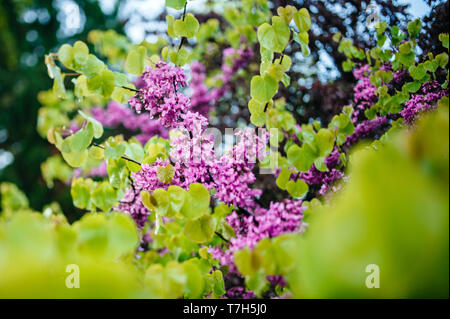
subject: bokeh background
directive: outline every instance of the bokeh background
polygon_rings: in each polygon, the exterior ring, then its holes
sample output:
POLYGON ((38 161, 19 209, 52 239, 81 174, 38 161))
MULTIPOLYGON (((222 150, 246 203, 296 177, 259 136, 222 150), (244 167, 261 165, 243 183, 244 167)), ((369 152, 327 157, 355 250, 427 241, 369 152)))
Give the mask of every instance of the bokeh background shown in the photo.
MULTIPOLYGON (((145 39, 150 42, 155 41, 157 36, 164 32, 166 11, 163 0, 101 0, 1 0, 0 5, 0 181, 11 181, 27 194, 32 208, 40 211, 45 204, 55 200, 59 202, 67 215, 74 211, 68 187, 55 187, 49 190, 41 176, 40 164, 51 154, 52 150, 47 141, 41 138, 36 131, 37 112, 39 105, 37 98, 38 92, 52 87, 44 62, 44 54, 56 51, 62 43, 70 43, 76 40, 87 41, 88 32, 95 29, 112 29, 129 37, 133 42, 138 43, 145 39)), ((351 90, 354 80, 351 73, 344 74, 340 66, 345 57, 338 53, 331 38, 334 33, 338 31, 351 38, 360 47, 370 46, 371 42, 365 29, 365 20, 367 15, 363 9, 372 2, 380 6, 382 18, 388 20, 388 24, 401 24, 414 17, 424 18, 425 33, 420 40, 422 46, 433 47, 437 34, 448 31, 448 1, 423 0, 331 1, 312 0, 284 1, 274 0, 272 8, 295 3, 310 9, 313 22, 311 43, 312 59, 299 68, 291 78, 297 85, 298 94, 292 95, 295 99, 292 104, 310 111, 304 113, 305 119, 312 116, 325 118, 331 116, 351 99, 351 90)), ((211 8, 217 12, 226 1, 193 0, 189 4, 190 10, 195 11, 201 22, 214 15, 211 8)))

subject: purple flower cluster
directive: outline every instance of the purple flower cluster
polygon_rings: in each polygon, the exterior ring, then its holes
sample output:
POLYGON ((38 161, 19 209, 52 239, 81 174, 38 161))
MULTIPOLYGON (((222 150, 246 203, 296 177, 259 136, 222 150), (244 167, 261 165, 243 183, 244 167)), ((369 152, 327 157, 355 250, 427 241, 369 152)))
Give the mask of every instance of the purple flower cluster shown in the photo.
MULTIPOLYGON (((208 125, 208 119, 197 112, 190 111, 190 99, 178 91, 178 87, 185 85, 185 76, 181 69, 170 66, 164 62, 156 63, 156 69, 148 68, 140 78, 141 91, 129 102, 138 110, 145 108, 154 116, 158 116, 164 124, 176 129, 171 137, 171 143, 170 160, 156 160, 152 165, 143 164, 140 171, 132 175, 134 189, 152 191, 158 188, 167 189, 168 185, 158 180, 157 169, 170 163, 174 166, 175 173, 170 185, 178 185, 186 189, 193 183, 198 182, 216 190, 215 197, 224 203, 246 209, 251 209, 255 207, 255 196, 261 196, 261 189, 252 189, 249 185, 255 181, 255 177, 252 171, 256 163, 256 159, 263 160, 266 154, 265 149, 269 134, 264 129, 257 137, 252 129, 245 131, 241 130, 236 133, 237 144, 228 152, 220 157, 215 154, 214 145, 214 136, 205 132, 208 125), (178 99, 178 105, 167 110, 173 99, 178 99), (144 96, 146 103, 140 104, 144 96)), ((141 226, 143 216, 147 216, 149 212, 143 213, 143 207, 141 203, 131 204, 130 210, 141 226)), ((101 119, 105 122, 114 123, 119 120, 112 117, 101 119)))
POLYGON ((151 117, 159 117, 162 125, 166 127, 174 127, 179 120, 180 115, 187 112, 190 108, 190 103, 188 97, 178 91, 186 85, 186 76, 181 68, 160 61, 156 63, 155 67, 147 66, 145 71, 140 77, 140 81, 143 85, 135 96, 129 100, 129 105, 139 113, 144 109, 149 111, 151 117))
POLYGON ((248 290, 244 290, 246 289, 240 286, 236 286, 227 290, 227 292, 225 296, 230 299, 253 299, 255 298, 255 294, 252 291, 248 290))
POLYGON ((147 114, 137 114, 132 110, 116 102, 113 101, 108 104, 107 108, 97 107, 92 108, 91 112, 94 118, 100 122, 103 126, 110 127, 116 127, 120 125, 131 131, 140 131, 140 133, 135 136, 143 145, 152 137, 157 135, 167 139, 168 133, 167 129, 163 127, 157 119, 149 119, 147 114))
POLYGON ((256 159, 263 160, 266 155, 265 147, 269 137, 267 131, 260 131, 263 136, 258 136, 251 130, 241 130, 236 133, 238 141, 231 151, 225 154, 220 160, 215 162, 212 166, 210 172, 213 178, 217 193, 214 195, 222 202, 246 209, 251 209, 255 207, 254 197, 262 194, 261 190, 257 189, 253 189, 249 187, 256 179, 252 171, 256 163, 256 159))
MULTIPOLYGON (((202 131, 200 121, 196 121, 191 124, 194 130, 201 130, 191 136, 184 133, 172 140, 170 157, 174 164, 175 172, 171 185, 177 185, 187 189, 190 184, 197 182, 203 183, 208 188, 215 188, 217 192, 213 195, 219 200, 227 204, 246 209, 255 208, 254 198, 261 195, 261 190, 252 188, 248 185, 255 181, 255 177, 252 171, 256 163, 256 158, 262 160, 265 155, 265 145, 269 134, 263 134, 262 138, 254 135, 253 131, 241 131, 235 134, 241 139, 228 153, 217 159, 214 152, 212 136, 205 136, 202 131)), ((160 182, 157 177, 157 167, 168 165, 169 161, 156 160, 153 165, 143 164, 140 171, 133 174, 134 183, 138 188, 149 191, 153 191, 157 188, 167 188, 167 184, 160 182)))
POLYGON ((246 247, 253 248, 261 239, 274 237, 286 233, 298 231, 302 231, 303 210, 301 201, 286 199, 282 202, 272 202, 268 210, 257 206, 254 211, 254 215, 244 216, 234 212, 226 217, 227 222, 232 226, 235 231, 236 237, 231 238, 228 246, 225 251, 217 247, 210 247, 209 250, 213 257, 219 260, 221 264, 230 266, 230 272, 238 272, 233 262, 233 253, 246 247))
MULTIPOLYGON (((148 221, 148 216, 151 214, 143 204, 140 198, 141 189, 136 186, 132 187, 134 188, 129 188, 120 202, 114 209, 128 214, 134 219, 139 229, 142 229, 148 221)), ((148 237, 144 236, 142 241, 148 241, 148 237)))
MULTIPOLYGON (((309 186, 321 186, 318 192, 320 195, 324 195, 332 188, 334 183, 344 177, 344 173, 339 170, 334 168, 326 172, 323 172, 316 169, 315 166, 312 166, 309 171, 300 174, 300 179, 304 180, 309 186)), ((338 188, 333 189, 335 192, 338 188)))
MULTIPOLYGON (((370 77, 372 73, 368 64, 367 64, 353 70, 353 74, 355 78, 358 82, 355 86, 353 90, 354 95, 353 99, 354 105, 353 121, 355 124, 358 120, 360 114, 365 110, 369 108, 376 103, 378 99, 375 93, 376 88, 370 81, 370 77)), ((408 74, 406 70, 400 70, 393 72, 391 82, 385 84, 392 84, 390 85, 401 83, 404 78, 408 74)), ((379 70, 386 71, 390 71, 393 65, 389 62, 381 66, 379 70)))
POLYGON ((367 64, 359 68, 354 69, 353 74, 355 79, 359 80, 354 89, 354 98, 355 110, 353 116, 353 121, 356 121, 360 112, 366 109, 371 107, 377 100, 375 93, 376 88, 370 81, 369 77, 371 72, 367 64))
POLYGON ((356 143, 360 140, 370 136, 372 133, 380 127, 386 124, 388 121, 387 117, 383 116, 385 117, 378 117, 373 120, 366 120, 360 123, 356 126, 354 131, 351 135, 346 138, 345 146, 348 147, 356 143))
POLYGON ((438 100, 443 97, 448 95, 448 89, 442 89, 440 84, 436 81, 433 80, 423 84, 421 89, 422 93, 414 94, 411 97, 405 104, 404 109, 400 113, 404 119, 405 123, 410 124, 414 121, 418 114, 427 111, 434 109, 438 100))

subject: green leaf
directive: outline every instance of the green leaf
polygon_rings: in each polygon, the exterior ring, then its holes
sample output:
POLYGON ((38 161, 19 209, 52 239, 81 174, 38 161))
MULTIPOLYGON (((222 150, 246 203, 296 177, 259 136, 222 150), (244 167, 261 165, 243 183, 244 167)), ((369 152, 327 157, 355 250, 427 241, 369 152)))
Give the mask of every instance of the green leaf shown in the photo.
POLYGON ((186 0, 166 0, 165 3, 166 6, 177 10, 183 9, 183 8, 186 4, 186 0))
POLYGON ((106 218, 104 214, 88 214, 81 219, 82 220, 76 222, 74 225, 77 235, 77 243, 81 252, 95 256, 103 255, 106 251, 108 246, 108 235, 107 222, 106 218))
POLYGON ((117 159, 121 158, 124 154, 126 150, 126 145, 121 143, 114 145, 113 145, 109 143, 108 144, 105 149, 104 154, 104 155, 106 158, 117 159))
POLYGON ((92 117, 87 115, 83 112, 80 110, 77 112, 88 121, 91 123, 92 123, 93 131, 93 136, 96 138, 100 138, 103 134, 103 127, 101 123, 92 117))
POLYGON ((275 260, 275 253, 273 249, 274 248, 272 242, 269 238, 264 238, 258 242, 256 246, 253 251, 253 252, 261 262, 261 265, 264 270, 266 275, 277 275, 277 270, 278 266, 275 260))
POLYGON ((257 127, 260 127, 265 125, 267 118, 267 114, 263 113, 258 113, 260 114, 251 114, 250 118, 250 122, 257 127))
POLYGON ((332 132, 330 130, 321 128, 315 137, 315 143, 319 150, 320 155, 324 157, 328 156, 331 152, 333 150, 334 144, 334 136, 332 132))
POLYGON ((305 32, 309 30, 311 25, 311 21, 309 13, 307 9, 306 8, 302 8, 294 14, 294 21, 300 32, 305 32))
POLYGON ((272 25, 274 30, 276 34, 276 39, 278 47, 277 50, 273 50, 281 53, 287 45, 289 41, 290 36, 290 32, 288 24, 281 18, 276 16, 275 16, 273 17, 272 18, 272 25))
POLYGON ((273 249, 275 257, 276 263, 278 266, 281 274, 288 274, 294 267, 298 261, 298 254, 292 252, 299 252, 299 242, 298 237, 292 234, 288 234, 279 236, 273 239, 273 249))
POLYGON ((288 161, 300 171, 303 172, 309 170, 313 163, 316 158, 315 152, 314 151, 309 144, 304 144, 301 148, 295 144, 290 146, 287 152, 288 161))
POLYGON ((73 46, 73 60, 74 64, 77 68, 86 64, 88 60, 89 50, 87 46, 84 42, 80 41, 76 41, 73 46))
POLYGON ((87 80, 87 86, 89 90, 93 92, 101 95, 106 98, 110 97, 115 88, 115 77, 112 71, 108 70, 109 69, 105 69, 100 73, 87 80))
POLYGON ((229 225, 225 220, 223 220, 219 223, 217 231, 227 240, 230 240, 230 238, 235 237, 235 233, 234 228, 229 225))
POLYGON ((290 84, 291 79, 287 74, 283 74, 283 76, 281 80, 281 81, 285 87, 288 87, 290 84))
POLYGON ((73 178, 70 192, 75 206, 81 209, 87 209, 91 208, 90 201, 91 194, 96 184, 91 179, 75 178, 74 180, 73 178))
POLYGON ((204 243, 204 244, 209 242, 213 239, 216 227, 216 220, 210 215, 204 215, 199 218, 195 219, 189 219, 186 223, 184 229, 184 233, 188 239, 196 243, 204 243))
POLYGON ((160 166, 157 168, 157 176, 158 180, 166 184, 170 184, 172 181, 173 177, 175 173, 174 167, 173 167, 170 163, 165 166, 166 167, 160 166))
POLYGON ((437 63, 441 68, 445 68, 447 66, 448 62, 448 54, 444 52, 440 54, 438 54, 435 58, 435 60, 437 63))
POLYGON ((354 64, 352 61, 347 59, 348 60, 343 61, 342 64, 343 70, 346 72, 352 71, 354 64))
POLYGON ((119 257, 123 255, 128 255, 134 253, 139 243, 139 237, 136 225, 133 220, 129 215, 122 213, 113 213, 108 223, 109 241, 108 239, 109 250, 114 256, 119 257))
POLYGON ((60 48, 57 53, 58 54, 58 58, 65 67, 69 69, 73 69, 73 48, 68 44, 63 44, 60 48))
POLYGON ((84 129, 81 129, 74 134, 68 137, 63 141, 61 149, 62 152, 81 151, 86 150, 90 145, 94 135, 93 124, 89 122, 84 129))
POLYGON ((259 267, 260 266, 254 258, 252 258, 252 253, 248 247, 243 248, 245 249, 239 250, 234 252, 233 256, 234 262, 239 271, 242 275, 247 276, 253 274, 259 267))
POLYGON ((186 14, 186 15, 184 20, 179 19, 174 22, 174 32, 176 35, 188 38, 192 38, 195 36, 199 29, 199 23, 195 16, 190 13, 186 14))
POLYGON ((168 192, 163 189, 159 188, 155 189, 151 195, 151 201, 158 210, 159 215, 164 216, 166 216, 168 212, 170 203, 170 200, 168 192))
POLYGON ((143 73, 145 65, 145 59, 147 55, 147 50, 144 46, 139 46, 137 49, 130 51, 127 57, 125 67, 127 72, 132 73, 130 74, 140 75, 143 73))
MULTIPOLYGON (((115 188, 119 188, 125 185, 127 181, 129 172, 126 169, 126 161, 122 159, 108 159, 107 162, 107 172, 109 177, 109 181, 111 185, 115 188)), ((97 147, 94 148, 98 149, 97 147)))
POLYGON ((288 5, 285 7, 279 7, 277 10, 278 15, 287 23, 285 24, 289 24, 297 11, 297 10, 294 6, 288 5))
POLYGON ((439 40, 441 41, 444 48, 449 49, 449 34, 446 34, 443 33, 439 34, 439 40))
POLYGON ((13 211, 11 212, 17 211, 21 209, 25 209, 29 207, 29 202, 27 198, 23 192, 19 190, 19 188, 14 184, 7 182, 2 182, 0 185, 1 203, 1 207, 3 211, 13 211))
POLYGON ((308 191, 308 186, 303 180, 299 179, 296 181, 292 181, 292 180, 287 183, 287 190, 292 197, 297 198, 302 198, 308 191))
POLYGON ((257 34, 258 40, 263 47, 269 50, 281 53, 289 42, 290 32, 289 28, 285 21, 281 17, 274 16, 272 19, 272 25, 265 23, 259 26, 257 34))
POLYGON ((254 76, 251 81, 251 97, 261 103, 265 103, 269 101, 276 93, 278 89, 278 85, 277 81, 272 78, 268 76, 264 77, 258 76, 254 76))
POLYGON ((290 177, 291 173, 288 169, 284 168, 285 169, 282 169, 279 175, 276 180, 276 183, 279 188, 283 190, 286 190, 290 177))
POLYGON ((255 114, 259 114, 264 113, 265 103, 261 103, 254 99, 251 99, 248 104, 249 111, 252 115, 255 114))
POLYGON ((75 70, 85 75, 86 77, 90 78, 95 75, 99 73, 104 69, 106 68, 105 64, 102 61, 92 54, 89 54, 88 57, 87 62, 81 67, 77 67, 75 70))
POLYGON ((168 191, 170 203, 169 210, 169 215, 174 215, 179 212, 183 206, 185 199, 187 196, 187 192, 182 188, 178 186, 172 185, 168 187, 168 191))
POLYGON ((414 39, 418 37, 421 29, 422 28, 422 24, 420 19, 417 19, 413 21, 408 23, 408 32, 410 37, 414 39))
POLYGON ((92 196, 92 201, 94 205, 100 209, 105 212, 109 211, 112 207, 116 205, 118 201, 118 194, 116 190, 107 182, 103 182, 93 191, 92 196))
POLYGON ((403 85, 402 90, 402 91, 406 92, 413 93, 417 92, 420 88, 421 87, 421 83, 419 81, 415 81, 413 82, 409 82, 403 85))
POLYGON ((204 287, 204 280, 201 272, 198 266, 191 262, 183 262, 184 271, 186 275, 186 284, 184 288, 185 297, 190 299, 199 298, 201 297, 204 287))
POLYGON ((410 66, 408 70, 411 76, 412 77, 416 80, 420 80, 425 77, 426 73, 426 70, 422 63, 416 66, 410 66))
POLYGON ((181 209, 181 214, 190 219, 196 218, 201 216, 207 213, 210 203, 210 196, 208 190, 203 185, 198 183, 194 183, 189 186, 189 190, 184 203, 181 209))
POLYGON ((404 54, 408 54, 410 53, 412 49, 411 44, 410 42, 404 42, 406 43, 402 43, 399 47, 399 51, 404 54))
POLYGON ((314 165, 319 171, 324 172, 325 172, 329 171, 327 165, 326 167, 325 161, 326 157, 319 157, 315 159, 314 164, 314 165))
MULTIPOLYGON (((131 143, 126 145, 126 147, 125 156, 136 161, 137 162, 141 162, 144 160, 145 154, 143 147, 140 144, 136 143, 131 143)), ((140 170, 141 166, 131 161, 127 161, 127 165, 130 170, 134 172, 136 172, 140 170)))
MULTIPOLYGON (((176 38, 177 36, 174 30, 174 22, 175 20, 173 16, 169 14, 167 16, 166 14, 167 31, 168 35, 173 38, 176 38)), ((165 54, 161 54, 164 60, 165 60, 164 55, 165 54)))

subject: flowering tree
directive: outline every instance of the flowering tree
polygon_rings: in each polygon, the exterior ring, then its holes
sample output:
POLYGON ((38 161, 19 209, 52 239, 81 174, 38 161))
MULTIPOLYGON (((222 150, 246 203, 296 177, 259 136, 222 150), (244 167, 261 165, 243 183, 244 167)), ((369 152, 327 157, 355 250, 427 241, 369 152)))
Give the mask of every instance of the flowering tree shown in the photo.
MULTIPOLYGON (((239 298, 293 296, 340 296, 333 289, 322 291, 312 288, 312 282, 326 278, 324 270, 310 276, 313 263, 328 250, 318 243, 318 232, 309 234, 307 216, 318 214, 329 217, 325 211, 345 212, 345 204, 333 199, 338 195, 348 199, 350 190, 365 192, 357 186, 363 175, 357 165, 368 167, 358 156, 353 163, 352 149, 361 140, 370 140, 367 152, 377 153, 380 162, 390 166, 386 158, 399 159, 400 142, 393 142, 400 132, 414 130, 421 115, 442 108, 433 120, 447 130, 442 114, 448 113, 448 54, 444 52, 417 61, 417 41, 421 28, 421 20, 411 21, 404 30, 380 21, 375 27, 375 46, 364 50, 337 32, 333 38, 336 48, 345 58, 341 66, 344 71, 352 73, 357 82, 353 89, 353 101, 328 121, 313 119, 302 123, 289 102, 290 70, 295 67, 294 54, 309 55, 311 19, 307 8, 279 7, 273 16, 266 0, 246 1, 227 9, 224 14, 229 24, 224 32, 218 32, 218 19, 210 19, 200 24, 185 0, 166 0, 166 6, 179 11, 176 16, 166 15, 167 39, 135 45, 112 31, 92 31, 89 37, 91 48, 82 41, 64 45, 46 56, 45 62, 54 88, 39 94, 40 108, 37 129, 60 152, 42 163, 42 173, 49 187, 58 179, 70 185, 74 205, 87 214, 70 226, 54 202, 40 215, 30 214, 26 197, 11 184, 2 184, 3 217, 10 221, 8 227, 32 227, 42 238, 36 257, 47 247, 49 258, 35 262, 44 269, 47 262, 62 264, 75 259, 93 279, 102 268, 111 267, 110 275, 127 274, 124 278, 116 278, 110 285, 127 286, 120 294, 125 297, 176 298, 224 297, 239 298), (230 95, 248 107, 248 122, 231 114, 218 124, 218 105, 228 100, 230 95), (204 67, 214 61, 208 45, 211 38, 225 48, 220 54, 220 68, 204 67), (219 129, 231 125, 233 134, 225 136, 225 148, 219 129), (314 254, 314 244, 323 249, 314 254)), ((448 151, 441 156, 432 157, 430 166, 446 175, 441 161, 448 162, 448 151)), ((408 132, 403 134, 410 145, 431 141, 408 132)), ((446 196, 436 195, 436 213, 445 211, 446 196)), ((448 52, 448 33, 438 36, 443 48, 448 52)), ((396 296, 393 288, 380 296, 396 296)), ((437 232, 440 239, 449 230, 444 228, 437 232)), ((5 253, 17 255, 17 250, 5 248, 5 253)), ((413 289, 399 296, 416 295, 413 289)), ((326 222, 318 221, 324 225, 324 232, 331 228, 326 222)), ((100 288, 87 287, 95 295, 100 288)), ((416 127, 427 127, 430 120, 416 127)), ((26 245, 20 248, 25 252, 31 248, 26 245)), ((357 297, 359 290, 348 290, 357 297)), ((107 280, 104 273, 98 281, 107 280)), ((416 184, 425 187, 421 180, 416 184)))

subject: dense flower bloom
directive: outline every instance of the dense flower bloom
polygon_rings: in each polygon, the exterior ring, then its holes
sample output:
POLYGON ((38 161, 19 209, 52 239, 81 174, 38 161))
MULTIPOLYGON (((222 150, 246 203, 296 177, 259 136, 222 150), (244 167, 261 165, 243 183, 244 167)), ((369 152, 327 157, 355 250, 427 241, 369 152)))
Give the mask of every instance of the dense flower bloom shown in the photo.
POLYGON ((191 108, 189 100, 186 96, 178 91, 186 85, 186 77, 182 69, 164 62, 160 61, 156 63, 155 68, 148 66, 140 78, 143 84, 138 93, 129 101, 129 105, 139 113, 143 110, 149 111, 151 117, 159 117, 162 124, 167 127, 172 127, 179 119, 180 114, 184 113, 191 108))
POLYGON ((242 287, 238 286, 234 287, 233 287, 227 290, 227 292, 225 296, 230 299, 253 299, 255 298, 255 294, 252 291, 246 290, 242 287))
POLYGON ((236 233, 236 237, 231 238, 228 246, 225 251, 217 247, 210 247, 209 250, 213 257, 219 260, 221 264, 230 266, 230 272, 238 272, 233 262, 233 253, 246 247, 254 247, 261 239, 274 237, 286 233, 299 231, 303 230, 302 224, 303 214, 302 202, 294 200, 287 199, 282 202, 271 202, 269 209, 258 207, 254 210, 254 215, 247 216, 234 212, 225 218, 231 227, 232 226, 236 233))
POLYGON ((369 65, 365 65, 359 68, 358 68, 353 71, 354 76, 358 81, 353 90, 354 96, 355 110, 353 116, 353 120, 355 123, 357 119, 360 112, 371 107, 377 100, 375 93, 376 88, 370 81, 370 72, 369 65))
MULTIPOLYGON (((165 167, 170 162, 167 160, 157 159, 152 165, 148 164, 141 164, 141 170, 137 172, 132 174, 133 179, 134 181, 133 185, 138 189, 143 190, 152 191, 158 188, 162 188, 166 189, 169 185, 162 182, 158 179, 157 174, 158 167, 165 167)), ((175 182, 171 183, 175 185, 175 182)))
MULTIPOLYGON (((353 122, 356 123, 359 117, 365 110, 369 108, 377 102, 378 98, 375 93, 376 88, 370 81, 370 77, 372 73, 368 64, 367 64, 353 70, 353 74, 355 78, 358 82, 355 86, 353 90, 354 97, 353 98, 354 105, 353 122)), ((399 70, 392 73, 392 79, 389 83, 385 83, 389 86, 392 86, 401 82, 408 74, 407 70, 399 70)), ((389 62, 381 66, 378 70, 386 71, 390 71, 393 65, 389 62)))
POLYGON ((423 84, 421 89, 423 93, 421 94, 413 94, 411 98, 405 103, 405 107, 400 113, 404 119, 405 123, 410 124, 413 122, 417 115, 417 114, 434 109, 438 100, 444 96, 448 96, 448 89, 442 89, 440 85, 437 81, 430 81, 423 84))
POLYGON ((345 144, 346 148, 354 144, 360 140, 370 136, 373 132, 379 128, 387 123, 388 121, 387 117, 377 117, 376 119, 372 120, 366 120, 360 123, 356 126, 354 131, 351 135, 347 137, 345 144))
POLYGON ((212 165, 210 172, 214 181, 214 186, 218 192, 214 195, 222 202, 246 209, 250 209, 255 206, 254 197, 262 194, 261 190, 257 189, 253 189, 249 187, 256 179, 252 171, 256 163, 256 159, 262 160, 266 157, 265 147, 269 136, 266 130, 260 130, 261 136, 256 135, 253 130, 240 130, 235 134, 238 139, 238 143, 218 161, 212 165))
MULTIPOLYGON (((146 207, 143 204, 140 198, 141 189, 134 186, 134 188, 129 188, 120 202, 114 209, 128 214, 134 219, 139 229, 143 228, 148 220, 150 213, 146 207)), ((142 240, 146 243, 148 240, 148 236, 144 236, 142 240)))

